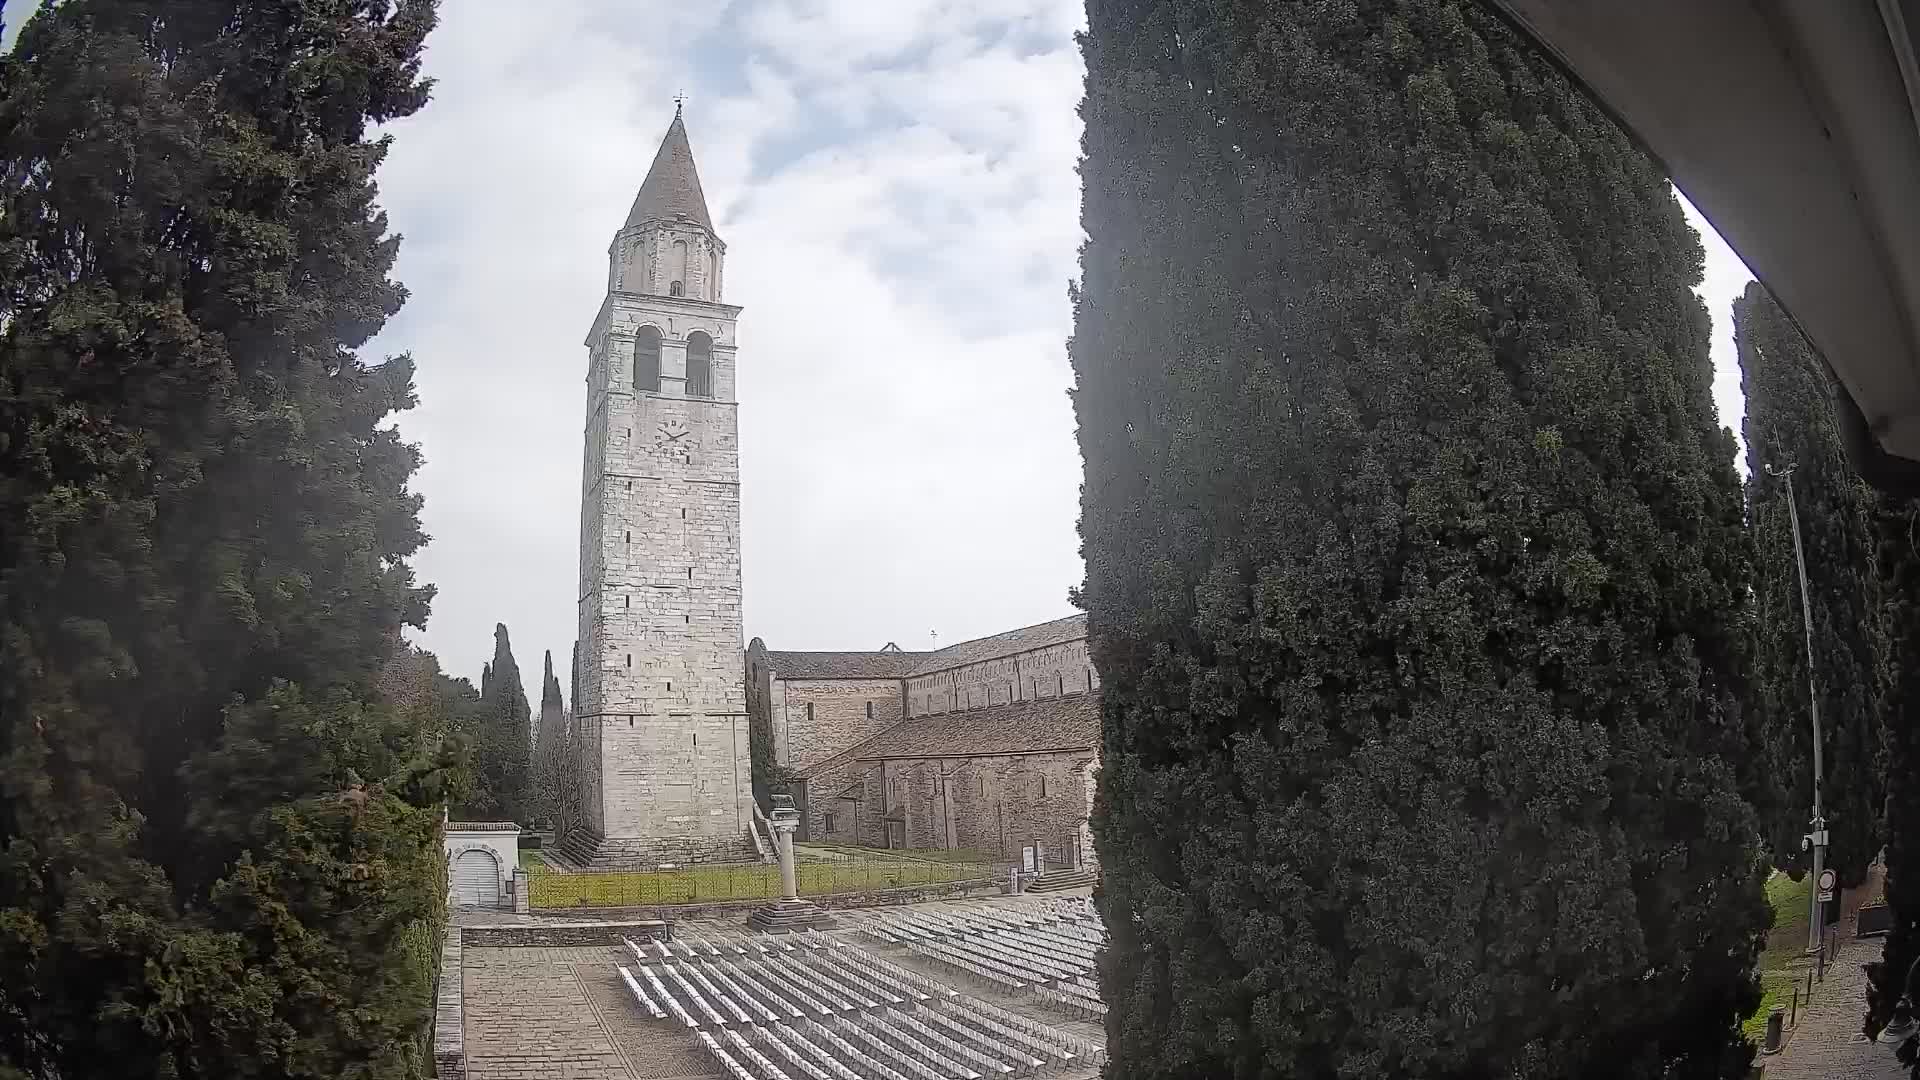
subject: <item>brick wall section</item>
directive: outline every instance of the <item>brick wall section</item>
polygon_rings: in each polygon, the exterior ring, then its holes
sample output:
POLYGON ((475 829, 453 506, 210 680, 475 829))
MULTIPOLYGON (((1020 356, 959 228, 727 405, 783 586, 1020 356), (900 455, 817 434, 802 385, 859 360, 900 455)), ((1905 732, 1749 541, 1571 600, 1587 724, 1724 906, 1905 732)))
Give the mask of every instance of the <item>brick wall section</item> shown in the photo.
POLYGON ((435 1076, 441 1080, 466 1080, 466 1059, 464 1043, 462 933, 461 927, 449 925, 445 933, 436 987, 436 1006, 434 1036, 435 1076))
POLYGON ((920 716, 1006 703, 1010 701, 1050 698, 1099 688, 1098 676, 1092 668, 1084 637, 1033 650, 909 677, 904 688, 908 715, 920 716))

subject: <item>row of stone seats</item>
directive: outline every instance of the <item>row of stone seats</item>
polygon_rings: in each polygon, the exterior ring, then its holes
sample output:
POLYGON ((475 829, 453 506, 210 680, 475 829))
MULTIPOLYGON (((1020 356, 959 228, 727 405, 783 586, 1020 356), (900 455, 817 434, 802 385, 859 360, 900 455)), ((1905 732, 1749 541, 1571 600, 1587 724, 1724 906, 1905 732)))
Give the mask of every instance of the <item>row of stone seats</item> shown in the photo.
POLYGON ((1046 987, 1037 987, 1034 992, 1037 997, 1054 1005, 1069 1013, 1095 1019, 1105 1017, 1106 1008, 1103 1002, 1096 998, 1090 1000, 1086 998, 1062 992, 1058 989, 1046 987))
POLYGON ((977 998, 963 997, 952 1003, 980 1023, 1007 1035, 1017 1035, 1028 1040, 1050 1058, 1065 1064, 1077 1059, 1086 1060, 1096 1067, 1102 1066, 1107 1058, 1104 1047, 977 998))
POLYGON ((1020 992, 1026 988, 1026 981, 1016 972, 1005 970, 998 964, 981 960, 947 943, 935 942, 915 942, 908 945, 909 950, 998 986, 1010 992, 1020 992))
POLYGON ((710 1055, 717 1060, 734 1080, 759 1080, 750 1073, 722 1047, 709 1032, 701 1031, 697 1034, 708 1050, 710 1055))
POLYGON ((1072 965, 1047 958, 1032 951, 1010 945, 993 934, 951 940, 948 945, 970 951, 980 957, 996 961, 1023 975, 1030 982, 1048 982, 1075 976, 1086 970, 1084 966, 1072 965))
POLYGON ((1010 1062, 1016 1074, 1028 1075, 1044 1067, 1048 1062, 1018 1040, 1012 1040, 976 1020, 968 1021, 963 1011, 964 1005, 955 999, 943 1002, 939 1008, 930 1007, 917 1010, 913 1014, 917 1021, 940 1031, 964 1045, 977 1045, 994 1058, 1010 1062))
POLYGON ((903 1012, 898 1018, 901 1024, 922 1039, 943 1050, 952 1058, 963 1060, 989 1074, 1003 1076, 1011 1075, 1014 1070, 1012 1066, 941 1032, 919 1017, 916 1012, 903 1012))
POLYGON ((650 997, 640 986, 629 969, 624 966, 616 965, 618 971, 629 988, 644 1010, 654 1019, 666 1019, 666 1013, 650 997))
POLYGON ((980 1074, 974 1070, 958 1067, 944 1060, 940 1054, 890 1024, 874 1027, 874 1018, 865 1017, 865 1023, 842 1021, 842 1029, 856 1040, 866 1045, 879 1059, 895 1062, 903 1072, 920 1080, 947 1080, 943 1073, 953 1073, 956 1080, 981 1080, 980 1074), (935 1071, 938 1065, 942 1071, 935 1071))
POLYGON ((1050 1061, 1065 1064, 1083 1056, 1059 1033, 1007 1014, 865 952, 824 938, 801 940, 793 951, 697 944, 693 962, 678 948, 668 960, 628 943, 640 964, 638 979, 625 965, 618 968, 646 1016, 673 1020, 697 1033, 733 1080, 975 1080, 1031 1073, 1050 1061))
POLYGON ((872 1080, 907 1080, 904 1076, 889 1066, 874 1059, 850 1044, 836 1032, 817 1022, 809 1022, 808 1030, 822 1041, 822 1045, 834 1049, 850 1061, 861 1067, 857 1070, 872 1080))

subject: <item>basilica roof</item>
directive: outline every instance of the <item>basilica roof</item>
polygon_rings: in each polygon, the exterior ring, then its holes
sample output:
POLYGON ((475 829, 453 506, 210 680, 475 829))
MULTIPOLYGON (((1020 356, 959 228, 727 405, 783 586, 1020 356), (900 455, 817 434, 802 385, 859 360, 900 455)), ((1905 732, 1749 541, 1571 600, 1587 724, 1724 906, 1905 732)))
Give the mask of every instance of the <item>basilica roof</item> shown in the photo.
POLYGON ((1083 613, 1067 617, 952 645, 938 650, 908 652, 894 648, 870 651, 808 651, 766 652, 767 662, 775 676, 784 679, 900 679, 934 673, 1085 638, 1087 621, 1083 613))
POLYGON ((935 651, 910 654, 918 658, 918 662, 907 675, 922 675, 1043 648, 1086 637, 1086 617, 1083 613, 982 638, 957 643, 935 651))
POLYGON ((1100 694, 1096 690, 1049 698, 1022 700, 999 705, 911 718, 892 727, 837 757, 861 761, 909 758, 938 758, 1054 752, 1094 749, 1100 741, 1100 694))
POLYGON ((906 676, 926 653, 910 653, 894 650, 890 651, 827 651, 769 652, 765 654, 768 666, 776 677, 790 680, 813 679, 898 679, 906 676))

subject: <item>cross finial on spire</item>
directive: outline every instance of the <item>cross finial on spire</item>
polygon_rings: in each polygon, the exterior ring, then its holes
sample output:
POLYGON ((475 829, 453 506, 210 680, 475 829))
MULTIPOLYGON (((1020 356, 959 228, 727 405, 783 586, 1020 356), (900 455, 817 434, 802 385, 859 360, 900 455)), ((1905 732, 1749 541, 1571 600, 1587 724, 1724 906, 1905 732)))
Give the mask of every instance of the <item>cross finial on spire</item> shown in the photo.
POLYGON ((676 105, 676 119, 681 116, 684 103, 687 97, 683 91, 676 93, 673 99, 676 105))

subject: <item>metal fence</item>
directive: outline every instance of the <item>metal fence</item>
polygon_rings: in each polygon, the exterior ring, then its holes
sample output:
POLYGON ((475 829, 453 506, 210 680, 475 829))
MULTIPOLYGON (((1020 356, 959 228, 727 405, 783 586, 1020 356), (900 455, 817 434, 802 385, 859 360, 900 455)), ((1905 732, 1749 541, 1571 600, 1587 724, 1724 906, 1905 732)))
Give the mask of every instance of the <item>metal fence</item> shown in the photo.
MULTIPOLYGON (((548 870, 529 873, 529 907, 551 909, 694 904, 735 900, 773 900, 783 895, 778 865, 754 863, 691 866, 667 870, 564 873, 548 870)), ((966 882, 988 883, 1004 874, 993 863, 937 861, 916 859, 847 857, 840 859, 799 861, 796 866, 798 890, 805 897, 966 882)))

